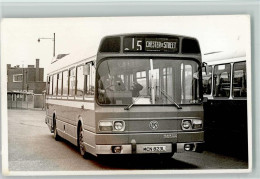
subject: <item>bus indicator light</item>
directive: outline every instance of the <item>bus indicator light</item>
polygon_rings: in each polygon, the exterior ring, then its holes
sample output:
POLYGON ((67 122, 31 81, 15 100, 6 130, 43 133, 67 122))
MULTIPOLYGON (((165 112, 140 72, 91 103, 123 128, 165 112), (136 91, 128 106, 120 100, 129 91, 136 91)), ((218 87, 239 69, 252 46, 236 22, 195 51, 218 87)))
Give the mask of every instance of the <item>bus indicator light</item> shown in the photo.
POLYGON ((100 121, 99 124, 99 130, 102 131, 112 131, 113 130, 113 126, 112 121, 100 121))
POLYGON ((190 151, 192 148, 190 144, 186 144, 184 147, 185 151, 190 151))
POLYGON ((112 146, 112 153, 121 153, 122 149, 122 146, 112 146))
POLYGON ((202 129, 202 120, 198 119, 193 119, 192 122, 192 128, 195 129, 202 129))

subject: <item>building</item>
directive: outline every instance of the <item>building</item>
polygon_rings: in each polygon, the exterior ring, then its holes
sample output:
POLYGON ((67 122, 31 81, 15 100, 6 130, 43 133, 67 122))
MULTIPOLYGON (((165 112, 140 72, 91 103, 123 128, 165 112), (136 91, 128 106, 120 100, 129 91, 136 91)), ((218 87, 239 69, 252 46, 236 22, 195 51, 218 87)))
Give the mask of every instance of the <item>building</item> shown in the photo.
POLYGON ((39 65, 39 59, 36 59, 36 65, 28 65, 28 67, 22 67, 22 69, 19 65, 12 67, 11 68, 11 64, 7 64, 7 86, 8 104, 8 108, 21 108, 25 109, 36 108, 40 108, 44 109, 45 104, 44 101, 45 98, 44 95, 46 84, 43 80, 44 78, 44 68, 40 68, 39 65))
POLYGON ((19 65, 12 67, 11 68, 11 64, 7 64, 7 91, 10 92, 28 92, 36 94, 42 94, 45 89, 46 84, 43 80, 44 76, 44 68, 39 68, 39 59, 36 59, 36 65, 28 65, 28 67, 20 67, 19 65))

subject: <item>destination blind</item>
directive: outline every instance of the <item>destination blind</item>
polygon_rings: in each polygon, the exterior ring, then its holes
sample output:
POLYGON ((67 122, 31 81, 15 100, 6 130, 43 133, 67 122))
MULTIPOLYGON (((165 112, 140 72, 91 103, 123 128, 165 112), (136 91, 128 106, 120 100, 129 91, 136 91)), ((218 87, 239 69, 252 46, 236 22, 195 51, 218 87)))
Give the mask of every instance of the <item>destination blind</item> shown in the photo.
POLYGON ((174 38, 168 37, 170 38, 162 37, 151 37, 147 38, 143 37, 126 37, 125 39, 124 37, 123 50, 125 52, 158 52, 173 53, 177 53, 178 51, 179 40, 178 38, 174 38))

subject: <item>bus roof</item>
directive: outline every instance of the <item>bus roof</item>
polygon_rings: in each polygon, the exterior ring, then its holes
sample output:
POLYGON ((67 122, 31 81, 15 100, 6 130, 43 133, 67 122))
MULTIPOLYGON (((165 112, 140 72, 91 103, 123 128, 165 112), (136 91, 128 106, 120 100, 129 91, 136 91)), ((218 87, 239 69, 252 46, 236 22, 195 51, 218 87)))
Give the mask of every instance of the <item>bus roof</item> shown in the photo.
POLYGON ((104 36, 101 40, 101 41, 106 38, 109 37, 115 37, 122 36, 120 37, 129 36, 171 36, 178 37, 187 38, 198 39, 192 36, 188 36, 176 34, 165 33, 161 33, 153 32, 155 33, 149 32, 150 33, 143 32, 139 32, 141 33, 127 33, 119 34, 115 34, 104 36))
POLYGON ((202 57, 202 61, 207 63, 208 64, 215 64, 228 63, 238 61, 245 61, 246 59, 246 55, 245 51, 241 50, 243 51, 218 51, 205 54, 202 57))
POLYGON ((63 56, 59 54, 52 59, 52 63, 50 64, 48 69, 47 70, 47 75, 61 71, 77 65, 81 63, 87 62, 90 61, 94 61, 96 58, 96 54, 92 55, 89 55, 87 51, 80 51, 82 52, 73 53, 64 55, 61 59, 60 56, 63 56))

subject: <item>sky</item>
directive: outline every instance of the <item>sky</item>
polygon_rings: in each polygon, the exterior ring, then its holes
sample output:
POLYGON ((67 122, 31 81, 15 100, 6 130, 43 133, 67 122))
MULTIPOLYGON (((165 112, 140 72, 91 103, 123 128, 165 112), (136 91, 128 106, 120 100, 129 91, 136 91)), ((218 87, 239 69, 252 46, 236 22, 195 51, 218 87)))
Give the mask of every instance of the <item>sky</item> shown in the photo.
MULTIPOLYGON (((245 51, 250 43, 250 21, 249 16, 243 15, 231 15, 227 16, 185 16, 129 17, 112 17, 66 18, 28 18, 4 19, 1 23, 1 56, 2 66, 7 66, 4 64, 18 65, 27 67, 27 65, 35 65, 35 59, 40 58, 40 67, 45 68, 45 76, 53 56, 53 40, 42 40, 38 42, 38 38, 53 38, 53 32, 56 36, 56 54, 75 53, 85 51, 89 52, 89 56, 94 56, 97 52, 98 46, 101 38, 107 35, 126 33, 164 33, 191 36, 198 39, 201 47, 202 54, 218 51, 226 52, 232 54, 245 51)), ((202 57, 206 60, 207 56, 202 57)))

